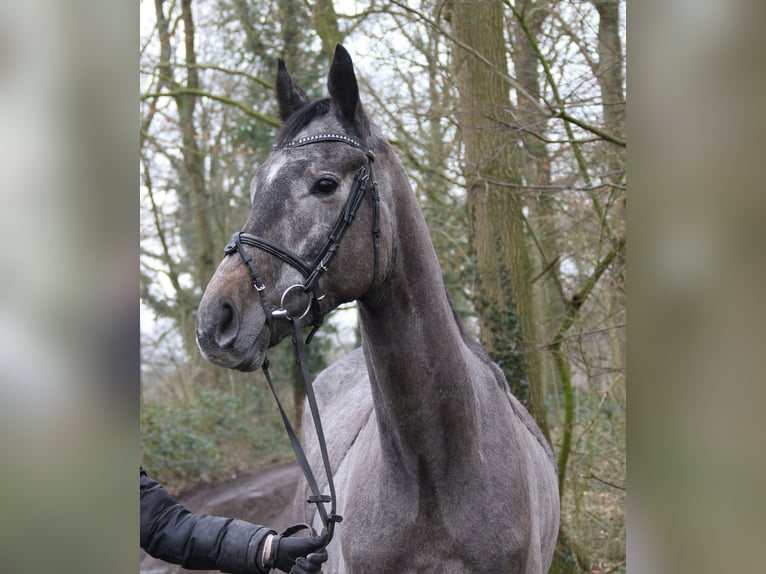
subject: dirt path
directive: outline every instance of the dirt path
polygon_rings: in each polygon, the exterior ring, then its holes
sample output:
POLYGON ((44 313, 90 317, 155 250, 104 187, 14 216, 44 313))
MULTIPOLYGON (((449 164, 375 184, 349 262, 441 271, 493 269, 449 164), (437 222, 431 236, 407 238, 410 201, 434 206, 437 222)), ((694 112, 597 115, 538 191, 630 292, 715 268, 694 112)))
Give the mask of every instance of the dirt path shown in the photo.
MULTIPOLYGON (((290 462, 273 466, 220 483, 199 485, 180 497, 176 500, 195 513, 238 518, 258 524, 263 524, 280 531, 297 521, 289 514, 293 498, 301 473, 296 463, 290 462)), ((141 551, 140 574, 167 574, 193 572, 155 559, 141 551)), ((199 573, 205 571, 193 571, 199 573)))

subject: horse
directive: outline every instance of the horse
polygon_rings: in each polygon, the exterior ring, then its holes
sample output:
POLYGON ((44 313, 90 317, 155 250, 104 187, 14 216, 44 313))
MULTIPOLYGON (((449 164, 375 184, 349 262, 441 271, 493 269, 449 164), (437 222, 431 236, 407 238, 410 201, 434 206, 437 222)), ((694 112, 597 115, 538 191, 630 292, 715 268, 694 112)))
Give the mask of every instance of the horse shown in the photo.
MULTIPOLYGON (((503 373, 462 326, 447 293, 427 226, 403 166, 390 144, 363 109, 351 56, 338 44, 327 77, 329 97, 312 101, 294 81, 280 59, 275 90, 282 125, 272 151, 256 172, 250 185, 252 208, 240 233, 235 233, 200 302, 197 314, 197 343, 203 355, 217 365, 247 372, 261 367, 268 349, 298 329, 318 325, 326 314, 346 302, 357 301, 362 345, 318 374, 313 387, 324 424, 327 451, 343 521, 336 526, 325 573, 545 573, 550 567, 558 532, 560 514, 556 467, 550 446, 528 412, 510 392, 503 373)), ((304 418, 302 441, 312 465, 322 464, 315 428, 304 418)), ((305 518, 322 527, 315 508, 305 518)))

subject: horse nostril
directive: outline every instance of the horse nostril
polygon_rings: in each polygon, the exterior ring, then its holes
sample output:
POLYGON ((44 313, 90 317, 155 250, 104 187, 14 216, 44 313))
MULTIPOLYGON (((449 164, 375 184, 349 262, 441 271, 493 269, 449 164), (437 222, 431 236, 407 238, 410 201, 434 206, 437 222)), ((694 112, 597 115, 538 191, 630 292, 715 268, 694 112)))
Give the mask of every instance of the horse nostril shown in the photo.
POLYGON ((235 306, 232 301, 227 298, 220 301, 219 314, 215 335, 216 341, 219 347, 221 347, 233 341, 238 333, 239 323, 239 317, 235 306))

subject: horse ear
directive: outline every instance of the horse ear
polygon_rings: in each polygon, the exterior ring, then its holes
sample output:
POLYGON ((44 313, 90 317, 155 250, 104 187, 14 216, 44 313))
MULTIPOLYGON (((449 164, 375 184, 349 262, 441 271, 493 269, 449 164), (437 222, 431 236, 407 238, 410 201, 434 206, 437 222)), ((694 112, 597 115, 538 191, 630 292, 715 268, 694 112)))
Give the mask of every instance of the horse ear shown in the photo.
POLYGON ((359 104, 359 91, 351 57, 344 47, 339 44, 336 47, 330 71, 328 77, 328 90, 339 109, 343 118, 350 122, 354 122, 359 104))
POLYGON ((308 102, 309 98, 306 94, 292 79, 283 60, 279 58, 276 86, 276 92, 278 104, 280 120, 284 122, 298 109, 308 102))

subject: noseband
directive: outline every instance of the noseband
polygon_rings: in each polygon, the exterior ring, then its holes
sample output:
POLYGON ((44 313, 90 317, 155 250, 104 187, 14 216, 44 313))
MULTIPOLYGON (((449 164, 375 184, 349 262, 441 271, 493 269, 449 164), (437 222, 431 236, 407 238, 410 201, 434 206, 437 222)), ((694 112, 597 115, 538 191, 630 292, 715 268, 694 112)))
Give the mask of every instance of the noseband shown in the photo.
POLYGON ((316 257, 310 262, 286 248, 266 238, 243 232, 234 233, 225 249, 225 254, 239 253, 247 267, 255 289, 259 292, 267 319, 290 316, 285 306, 288 293, 298 289, 307 295, 307 305, 302 314, 294 318, 301 320, 313 309, 313 328, 306 342, 310 341, 317 329, 321 326, 324 316, 329 310, 322 310, 321 305, 324 295, 317 296, 316 289, 319 278, 325 273, 337 253, 346 230, 351 226, 371 181, 373 250, 374 266, 371 286, 376 282, 378 271, 380 229, 379 224, 379 205, 380 197, 373 176, 373 164, 375 157, 371 144, 365 149, 359 142, 345 135, 337 133, 322 133, 295 139, 283 145, 278 149, 291 149, 322 142, 339 142, 364 151, 367 157, 367 165, 361 167, 354 178, 348 198, 331 232, 316 257), (243 245, 256 247, 278 258, 298 270, 306 278, 303 283, 289 286, 282 294, 279 308, 268 308, 263 293, 265 288, 252 258, 244 249, 243 245))
MULTIPOLYGON (((310 263, 288 249, 266 238, 242 232, 235 233, 225 248, 225 254, 230 255, 238 252, 247 267, 253 286, 259 295, 263 309, 270 326, 274 319, 281 318, 287 320, 290 326, 295 355, 306 389, 306 394, 316 431, 328 484, 330 495, 321 494, 318 484, 302 447, 275 390, 269 371, 268 358, 264 360, 262 369, 276 401, 294 452, 312 493, 307 501, 316 505, 325 530, 323 546, 328 545, 333 536, 335 524, 343 520, 336 512, 337 499, 325 440, 315 396, 308 371, 300 328, 300 321, 313 309, 313 328, 306 341, 308 343, 321 325, 325 314, 330 310, 321 310, 321 302, 324 297, 315 295, 319 279, 327 270, 337 253, 346 230, 351 226, 371 181, 373 250, 374 262, 372 285, 376 282, 378 271, 380 229, 379 224, 379 194, 373 176, 373 164, 375 157, 371 145, 371 136, 366 149, 357 141, 345 135, 336 133, 323 133, 291 140, 280 149, 290 149, 322 142, 339 142, 364 151, 367 157, 367 164, 356 173, 348 198, 331 232, 316 257, 310 263), (303 283, 289 286, 282 294, 279 308, 269 308, 264 295, 265 287, 251 256, 245 250, 244 245, 261 249, 297 269, 306 278, 303 283), (291 291, 299 289, 308 296, 307 307, 299 317, 291 317, 286 307, 286 298, 291 291), (325 508, 326 502, 331 504, 329 511, 325 508)), ((283 532, 283 536, 289 536, 309 525, 296 525, 283 532)))

